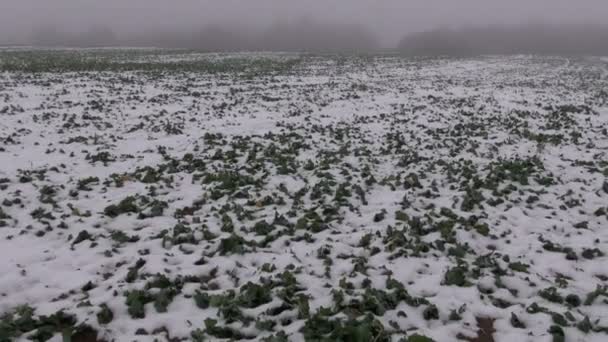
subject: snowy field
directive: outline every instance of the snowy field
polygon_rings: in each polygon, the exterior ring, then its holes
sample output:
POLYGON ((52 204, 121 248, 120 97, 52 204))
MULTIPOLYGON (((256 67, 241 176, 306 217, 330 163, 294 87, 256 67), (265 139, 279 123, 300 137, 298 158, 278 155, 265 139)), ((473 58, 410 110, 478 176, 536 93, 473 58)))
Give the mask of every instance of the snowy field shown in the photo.
POLYGON ((600 58, 484 57, 472 59, 408 59, 390 55, 361 56, 276 54, 207 54, 158 50, 45 50, 9 49, 0 52, 0 341, 231 341, 462 341, 477 342, 608 341, 608 60, 600 58))

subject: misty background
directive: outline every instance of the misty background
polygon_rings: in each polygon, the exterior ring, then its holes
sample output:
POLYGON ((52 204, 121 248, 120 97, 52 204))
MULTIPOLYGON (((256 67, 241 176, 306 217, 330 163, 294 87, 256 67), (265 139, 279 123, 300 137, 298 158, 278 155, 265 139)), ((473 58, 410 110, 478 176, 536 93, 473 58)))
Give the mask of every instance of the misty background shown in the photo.
POLYGON ((443 54, 463 55, 485 53, 563 53, 608 54, 608 1, 604 0, 324 0, 182 0, 176 1, 154 0, 0 0, 0 45, 70 46, 94 47, 99 46, 139 46, 200 49, 210 51, 280 50, 287 51, 310 50, 347 51, 363 51, 398 48, 405 53, 430 55, 443 54))

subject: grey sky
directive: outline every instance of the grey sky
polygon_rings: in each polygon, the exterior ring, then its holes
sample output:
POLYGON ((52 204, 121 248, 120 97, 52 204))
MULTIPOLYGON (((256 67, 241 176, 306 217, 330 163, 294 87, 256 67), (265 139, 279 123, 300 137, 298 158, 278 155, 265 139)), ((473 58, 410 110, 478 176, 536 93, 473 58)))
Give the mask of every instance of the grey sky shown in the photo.
POLYGON ((337 23, 362 24, 381 37, 384 44, 393 44, 405 33, 438 27, 497 24, 515 24, 539 21, 554 23, 603 23, 608 15, 608 1, 604 0, 0 0, 0 41, 22 39, 41 26, 54 26, 61 30, 74 31, 85 30, 94 26, 107 26, 119 35, 151 30, 178 30, 197 29, 212 24, 228 27, 250 27, 263 28, 279 21, 289 21, 307 17, 320 21, 337 23))

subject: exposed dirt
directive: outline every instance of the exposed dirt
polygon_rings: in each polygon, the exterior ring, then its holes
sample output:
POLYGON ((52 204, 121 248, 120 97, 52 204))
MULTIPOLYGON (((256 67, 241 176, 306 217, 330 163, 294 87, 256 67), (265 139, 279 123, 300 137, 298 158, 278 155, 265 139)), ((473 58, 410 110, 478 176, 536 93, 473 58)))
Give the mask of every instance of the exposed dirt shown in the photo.
POLYGON ((456 338, 470 342, 495 342, 493 335, 496 331, 494 325, 495 319, 487 317, 476 317, 478 329, 478 336, 474 338, 464 336, 461 334, 456 338))

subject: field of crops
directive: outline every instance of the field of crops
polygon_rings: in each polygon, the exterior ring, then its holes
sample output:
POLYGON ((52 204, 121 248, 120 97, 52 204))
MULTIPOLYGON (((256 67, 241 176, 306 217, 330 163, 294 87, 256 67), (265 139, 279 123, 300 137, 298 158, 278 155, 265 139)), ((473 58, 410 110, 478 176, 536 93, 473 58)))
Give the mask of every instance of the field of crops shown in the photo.
POLYGON ((408 58, 392 55, 218 54, 162 50, 44 50, 0 49, 0 341, 250 341, 441 342, 608 341, 608 63, 607 59, 519 56, 460 59, 408 58))

